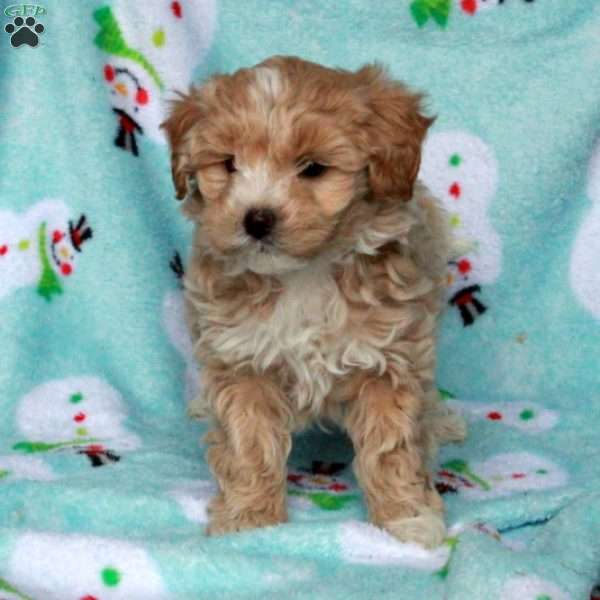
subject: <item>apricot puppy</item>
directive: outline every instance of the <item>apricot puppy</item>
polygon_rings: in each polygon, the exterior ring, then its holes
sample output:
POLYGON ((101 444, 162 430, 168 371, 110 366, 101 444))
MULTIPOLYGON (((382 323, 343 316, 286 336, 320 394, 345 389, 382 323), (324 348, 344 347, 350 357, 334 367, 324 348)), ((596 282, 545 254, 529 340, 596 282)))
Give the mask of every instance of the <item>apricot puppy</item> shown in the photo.
POLYGON ((187 310, 195 352, 202 367, 203 394, 190 405, 193 416, 213 418, 214 428, 207 436, 209 462, 221 490, 210 506, 210 535, 281 523, 286 520, 286 464, 293 432, 315 421, 333 421, 346 429, 356 449, 355 470, 367 502, 371 521, 401 539, 435 547, 444 537, 443 506, 427 467, 439 443, 463 438, 464 424, 440 404, 434 381, 437 321, 441 310, 449 242, 445 216, 426 188, 417 181, 422 141, 432 120, 421 113, 421 97, 387 76, 379 66, 368 65, 355 72, 331 69, 293 57, 273 57, 254 67, 215 77, 176 100, 164 125, 172 150, 172 171, 178 198, 185 199, 184 212, 196 224, 191 259, 185 278, 187 310))

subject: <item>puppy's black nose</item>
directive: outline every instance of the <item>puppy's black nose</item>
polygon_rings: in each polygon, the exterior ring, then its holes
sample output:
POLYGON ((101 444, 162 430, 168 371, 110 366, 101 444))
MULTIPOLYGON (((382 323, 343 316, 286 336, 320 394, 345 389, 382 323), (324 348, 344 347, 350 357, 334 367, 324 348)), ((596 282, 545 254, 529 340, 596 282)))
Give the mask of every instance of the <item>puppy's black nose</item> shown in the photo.
POLYGON ((245 230, 249 235, 258 240, 262 239, 271 233, 274 227, 276 219, 275 213, 270 208, 264 208, 258 209, 254 208, 247 211, 243 222, 245 230))

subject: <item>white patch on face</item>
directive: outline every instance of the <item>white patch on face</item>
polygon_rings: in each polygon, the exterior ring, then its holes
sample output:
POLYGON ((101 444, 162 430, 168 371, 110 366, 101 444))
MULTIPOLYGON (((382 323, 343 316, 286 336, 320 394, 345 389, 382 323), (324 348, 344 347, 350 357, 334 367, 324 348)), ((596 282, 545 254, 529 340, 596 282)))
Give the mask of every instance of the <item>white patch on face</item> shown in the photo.
POLYGON ((251 93, 259 107, 263 107, 266 114, 271 108, 281 94, 283 86, 281 76, 277 69, 270 67, 259 67, 255 69, 255 87, 251 89, 251 93))
POLYGON ((227 200, 229 207, 235 210, 242 210, 252 208, 271 208, 275 209, 282 204, 287 195, 287 186, 284 178, 275 179, 266 161, 263 160, 256 165, 249 166, 242 163, 235 163, 238 170, 235 174, 232 188, 227 200))
POLYGON ((265 244, 253 239, 244 231, 243 222, 246 212, 251 209, 271 209, 278 215, 289 194, 288 187, 289 179, 285 176, 275 180, 265 160, 256 165, 250 166, 238 163, 234 183, 226 201, 230 209, 239 215, 239 229, 232 242, 239 248, 245 250, 231 266, 231 273, 241 272, 247 270, 260 274, 281 274, 299 270, 307 266, 307 260, 290 256, 278 250, 276 238, 273 245, 265 244))

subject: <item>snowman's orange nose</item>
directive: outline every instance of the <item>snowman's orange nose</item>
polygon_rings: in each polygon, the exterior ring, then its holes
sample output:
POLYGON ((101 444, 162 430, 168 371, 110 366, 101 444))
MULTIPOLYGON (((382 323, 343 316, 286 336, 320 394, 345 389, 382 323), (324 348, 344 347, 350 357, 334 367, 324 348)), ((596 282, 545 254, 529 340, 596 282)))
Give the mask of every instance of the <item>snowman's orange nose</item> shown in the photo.
POLYGON ((114 88, 120 95, 125 96, 127 95, 127 88, 126 84, 120 82, 116 84, 115 84, 114 88))

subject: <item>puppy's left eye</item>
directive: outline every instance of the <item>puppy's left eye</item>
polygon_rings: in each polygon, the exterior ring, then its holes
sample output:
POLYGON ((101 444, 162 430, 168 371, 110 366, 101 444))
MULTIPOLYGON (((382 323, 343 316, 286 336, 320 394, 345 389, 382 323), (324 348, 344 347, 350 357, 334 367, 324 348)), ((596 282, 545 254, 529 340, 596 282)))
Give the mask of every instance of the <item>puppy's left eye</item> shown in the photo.
POLYGON ((311 178, 316 178, 321 176, 328 168, 327 166, 320 163, 315 162, 311 162, 298 174, 302 177, 311 178))
POLYGON ((237 171, 237 169, 234 162, 234 157, 230 157, 224 161, 224 165, 227 172, 229 173, 233 173, 237 171))

